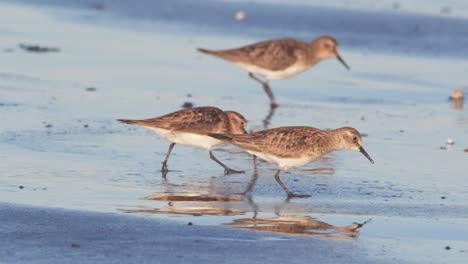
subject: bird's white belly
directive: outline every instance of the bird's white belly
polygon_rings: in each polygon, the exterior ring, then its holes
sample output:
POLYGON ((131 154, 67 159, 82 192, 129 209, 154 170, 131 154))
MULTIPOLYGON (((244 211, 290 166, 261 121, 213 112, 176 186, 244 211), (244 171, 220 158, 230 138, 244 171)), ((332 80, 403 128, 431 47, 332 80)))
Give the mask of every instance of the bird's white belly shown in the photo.
POLYGON ((267 80, 271 80, 286 79, 304 71, 308 68, 301 64, 295 64, 283 70, 274 71, 248 64, 240 63, 236 63, 239 67, 252 73, 264 76, 267 80))
POLYGON ((180 132, 176 132, 165 129, 149 127, 146 127, 160 136, 171 142, 178 144, 208 150, 210 150, 213 146, 218 145, 224 143, 221 141, 206 135, 202 135, 191 133, 180 132))
POLYGON ((291 168, 301 167, 306 165, 310 163, 316 159, 312 157, 310 157, 304 156, 296 158, 284 158, 273 155, 271 155, 263 153, 251 151, 246 151, 253 155, 255 155, 260 158, 271 163, 273 163, 277 164, 280 170, 287 170, 291 168))

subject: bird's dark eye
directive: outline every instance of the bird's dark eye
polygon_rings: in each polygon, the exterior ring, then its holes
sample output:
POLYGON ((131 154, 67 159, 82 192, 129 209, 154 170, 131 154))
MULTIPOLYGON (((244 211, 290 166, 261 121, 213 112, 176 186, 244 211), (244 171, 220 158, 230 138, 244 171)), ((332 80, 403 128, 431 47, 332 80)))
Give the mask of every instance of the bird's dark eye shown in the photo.
POLYGON ((354 136, 353 139, 354 142, 358 141, 357 140, 357 136, 354 136))

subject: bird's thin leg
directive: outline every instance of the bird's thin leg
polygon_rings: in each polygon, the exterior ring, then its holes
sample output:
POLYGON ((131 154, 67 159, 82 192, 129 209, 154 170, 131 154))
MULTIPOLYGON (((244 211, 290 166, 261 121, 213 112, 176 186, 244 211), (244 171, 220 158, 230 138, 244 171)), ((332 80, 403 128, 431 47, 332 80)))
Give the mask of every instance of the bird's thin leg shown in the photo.
POLYGON ((242 171, 234 170, 225 165, 217 159, 216 158, 213 154, 211 150, 209 151, 210 157, 210 158, 216 162, 220 165, 225 169, 225 174, 240 173, 244 173, 244 171, 242 171))
POLYGON ((249 183, 249 184, 245 190, 245 191, 240 194, 245 195, 251 191, 256 183, 258 176, 256 169, 255 168, 252 176, 252 178, 249 183))
POLYGON ((161 171, 163 172, 163 176, 166 176, 164 175, 168 172, 167 163, 167 162, 170 156, 172 150, 176 143, 171 143, 168 150, 167 154, 163 162, 162 161, 162 166, 161 171))
POLYGON ((256 155, 253 155, 253 165, 254 173, 256 174, 257 173, 256 158, 257 158, 256 155))
POLYGON ((258 82, 262 84, 263 88, 270 100, 270 104, 272 108, 274 108, 278 107, 278 105, 275 100, 274 96, 269 86, 268 81, 263 81, 256 77, 253 73, 249 72, 249 77, 250 77, 258 82))
POLYGON ((280 171, 279 169, 278 169, 275 175, 275 178, 278 183, 283 189, 287 194, 289 196, 287 197, 302 198, 310 197, 310 195, 306 195, 295 194, 289 191, 288 189, 280 179, 279 177, 280 171))
POLYGON ((258 207, 257 205, 253 200, 252 196, 248 196, 247 199, 247 200, 249 204, 252 208, 253 214, 252 219, 256 219, 258 212, 258 207))
POLYGON ((264 129, 267 129, 270 124, 270 122, 274 114, 276 107, 272 106, 270 106, 270 109, 267 115, 263 121, 264 129))

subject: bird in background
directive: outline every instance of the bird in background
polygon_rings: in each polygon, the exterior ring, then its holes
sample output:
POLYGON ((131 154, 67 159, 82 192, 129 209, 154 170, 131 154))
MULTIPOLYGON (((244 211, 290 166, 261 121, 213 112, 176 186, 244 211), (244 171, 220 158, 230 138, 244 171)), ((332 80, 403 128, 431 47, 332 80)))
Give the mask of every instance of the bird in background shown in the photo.
POLYGON ((218 57, 230 62, 247 71, 251 78, 262 84, 263 88, 270 100, 271 107, 274 108, 278 106, 269 85, 270 80, 286 79, 307 70, 324 59, 337 58, 349 71, 349 67, 339 54, 338 50, 339 46, 337 41, 333 38, 328 36, 322 36, 309 43, 294 39, 282 39, 260 42, 237 48, 225 50, 211 50, 200 48, 198 50, 203 53, 218 57), (255 75, 261 75, 265 80, 262 80, 255 75))
POLYGON ((311 195, 302 195, 291 192, 284 184, 279 177, 281 171, 304 166, 316 160, 327 153, 338 150, 353 150, 360 151, 371 163, 375 163, 362 146, 361 135, 356 129, 349 127, 345 127, 332 130, 321 130, 316 128, 304 126, 298 126, 294 127, 281 127, 259 131, 251 134, 239 135, 229 135, 213 133, 208 134, 214 138, 236 146, 241 148, 247 152, 268 162, 277 164, 278 168, 275 177, 276 180, 289 197, 297 197, 301 198, 308 197, 311 195))
POLYGON ((235 134, 246 134, 247 120, 239 113, 232 111, 224 111, 215 107, 199 107, 195 108, 185 109, 154 118, 141 120, 136 120, 118 119, 120 122, 132 125, 136 125, 144 127, 152 131, 167 140, 171 142, 167 153, 162 165, 161 171, 165 177, 168 170, 167 163, 173 148, 177 144, 208 150, 210 158, 222 166, 225 170, 225 174, 238 173, 242 173, 243 171, 234 170, 225 165, 214 156, 212 152, 213 147, 224 142, 207 135, 210 133, 235 134))

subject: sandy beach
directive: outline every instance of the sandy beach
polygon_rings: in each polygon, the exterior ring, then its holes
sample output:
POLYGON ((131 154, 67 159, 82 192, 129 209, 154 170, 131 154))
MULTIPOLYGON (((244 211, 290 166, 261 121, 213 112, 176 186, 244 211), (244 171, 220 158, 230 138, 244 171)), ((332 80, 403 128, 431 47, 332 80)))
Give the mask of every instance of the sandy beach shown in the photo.
POLYGON ((468 114, 463 101, 448 100, 450 91, 461 88, 468 92, 468 20, 465 3, 458 1, 447 7, 430 0, 419 9, 417 0, 396 6, 388 0, 372 4, 360 0, 352 7, 333 0, 327 6, 318 2, 238 1, 141 1, 132 5, 122 1, 2 1, 0 5, 0 121, 0 238, 0 263, 285 263, 351 263, 465 263, 468 256, 468 183, 466 174, 468 153, 468 114), (242 113, 249 121, 248 131, 257 131, 267 127, 306 125, 324 129, 353 126, 363 133, 363 145, 375 161, 373 165, 360 154, 352 151, 334 152, 305 167, 284 172, 281 179, 294 192, 311 194, 310 198, 289 200, 274 179, 275 165, 259 161, 257 178, 252 167, 252 158, 240 149, 226 145, 217 146, 213 153, 230 167, 245 170, 245 174, 225 175, 204 151, 176 145, 168 165, 171 171, 163 178, 159 169, 170 144, 149 131, 116 122, 120 118, 135 119, 155 117, 181 109, 186 102, 198 106, 210 105, 242 113), (311 70, 289 79, 270 83, 280 105, 272 112, 261 86, 233 65, 197 52, 198 47, 218 49, 235 47, 267 39, 294 37, 309 41, 322 34, 333 35, 340 43, 340 53, 352 69, 348 72, 336 59, 322 62, 311 70), (236 21, 234 16, 239 9, 246 12, 245 22, 236 21))

